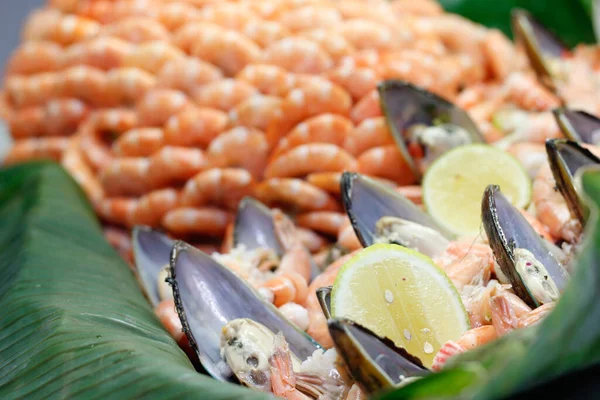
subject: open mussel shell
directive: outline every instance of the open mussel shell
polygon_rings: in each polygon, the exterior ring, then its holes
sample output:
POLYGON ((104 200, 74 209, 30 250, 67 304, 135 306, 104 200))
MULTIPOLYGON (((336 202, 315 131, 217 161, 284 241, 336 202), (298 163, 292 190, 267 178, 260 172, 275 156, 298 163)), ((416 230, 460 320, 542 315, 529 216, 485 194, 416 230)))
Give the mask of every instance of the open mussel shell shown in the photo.
POLYGON ((420 209, 412 202, 401 194, 390 188, 372 179, 356 173, 344 172, 341 178, 341 194, 345 210, 351 222, 358 239, 365 248, 376 242, 377 236, 376 224, 383 217, 396 217, 417 223, 436 230, 448 238, 453 238, 452 234, 436 224, 431 217, 420 209))
POLYGON ((133 241, 133 254, 139 280, 146 295, 155 308, 161 301, 161 297, 159 292, 158 277, 162 269, 169 265, 171 250, 175 242, 169 238, 164 234, 145 226, 135 226, 132 231, 133 241))
POLYGON ((179 240, 174 246, 171 254, 170 275, 169 280, 172 286, 175 303, 182 325, 192 347, 196 352, 202 365, 208 373, 217 379, 227 381, 236 381, 234 376, 220 354, 220 339, 223 326, 228 322, 238 318, 248 318, 265 326, 273 332, 282 332, 289 344, 291 351, 301 359, 305 359, 320 347, 315 341, 289 321, 271 304, 264 301, 257 292, 240 277, 201 251, 179 240))
POLYGON ((316 290, 316 295, 322 310, 326 318, 329 319, 331 318, 331 294, 333 286, 325 286, 327 287, 322 287, 316 290))
POLYGON ((530 252, 538 262, 542 264, 547 273, 546 279, 550 279, 561 294, 569 280, 569 275, 563 266, 553 254, 546 242, 536 232, 517 208, 513 206, 496 185, 489 185, 485 190, 482 202, 482 219, 489 243, 498 264, 517 295, 529 305, 534 308, 541 305, 535 295, 533 288, 528 287, 527 282, 532 282, 528 276, 524 276, 518 272, 514 253, 516 249, 524 249, 530 252))
POLYGON ((584 111, 579 111, 562 108, 552 110, 555 118, 563 133, 568 139, 593 145, 600 145, 600 118, 597 117, 584 111))
POLYGON ((441 124, 449 124, 457 126, 463 129, 469 134, 471 143, 481 143, 485 141, 477 126, 470 118, 466 112, 448 101, 434 94, 407 82, 396 80, 388 80, 380 83, 378 87, 381 106, 389 128, 401 152, 417 178, 421 178, 421 168, 408 151, 408 147, 411 142, 410 130, 418 125, 429 127, 441 124))
POLYGON ((394 345, 392 341, 386 338, 381 338, 368 329, 347 319, 333 319, 328 321, 329 330, 337 351, 343 360, 352 377, 366 394, 370 395, 390 388, 401 383, 408 378, 420 377, 431 373, 418 358, 411 355, 405 350, 394 345))
POLYGON ((591 152, 577 143, 573 141, 562 139, 551 139, 546 142, 546 149, 548 156, 551 169, 556 182, 557 187, 565 199, 573 215, 583 224, 585 223, 589 214, 587 207, 578 192, 575 183, 575 177, 578 170, 583 167, 591 165, 600 165, 600 159, 591 152))
POLYGON ((234 246, 243 245, 249 250, 260 248, 266 248, 274 250, 276 254, 280 257, 284 254, 284 248, 278 236, 271 211, 268 207, 252 197, 244 197, 240 202, 238 207, 236 216, 233 237, 233 242, 234 246))
POLYGON ((569 49, 561 40, 558 36, 553 33, 537 20, 528 12, 522 9, 514 9, 511 15, 512 28, 516 41, 523 46, 532 67, 542 82, 550 89, 554 91, 556 87, 554 83, 554 74, 549 63, 549 60, 561 58, 569 49))

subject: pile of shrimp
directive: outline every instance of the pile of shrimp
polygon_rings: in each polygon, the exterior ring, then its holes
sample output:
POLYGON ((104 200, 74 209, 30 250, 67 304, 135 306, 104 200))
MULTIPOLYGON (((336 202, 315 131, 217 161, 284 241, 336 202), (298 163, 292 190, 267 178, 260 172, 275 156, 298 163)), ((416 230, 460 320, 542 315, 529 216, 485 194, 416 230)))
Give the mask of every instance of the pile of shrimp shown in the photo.
MULTIPOLYGON (((124 254, 131 253, 127 230, 138 223, 159 228, 174 236, 215 250, 232 222, 235 208, 242 197, 248 195, 293 214, 304 243, 315 253, 336 239, 351 249, 357 245, 339 201, 339 179, 342 171, 354 171, 386 181, 419 204, 421 191, 409 167, 395 145, 380 108, 376 84, 387 79, 401 79, 427 89, 467 109, 489 142, 504 142, 508 150, 537 170, 535 155, 543 150, 543 140, 560 134, 548 111, 560 102, 536 80, 524 57, 502 33, 445 12, 435 0, 187 0, 169 1, 147 0, 49 0, 45 7, 31 14, 23 30, 23 43, 13 54, 6 67, 1 109, 16 142, 5 161, 6 165, 34 159, 50 159, 61 163, 81 185, 106 227, 107 239, 124 254), (520 113, 506 117, 502 127, 518 131, 517 137, 493 124, 497 111, 507 107, 520 113)), ((597 73, 599 64, 594 50, 581 48, 581 58, 597 73)))

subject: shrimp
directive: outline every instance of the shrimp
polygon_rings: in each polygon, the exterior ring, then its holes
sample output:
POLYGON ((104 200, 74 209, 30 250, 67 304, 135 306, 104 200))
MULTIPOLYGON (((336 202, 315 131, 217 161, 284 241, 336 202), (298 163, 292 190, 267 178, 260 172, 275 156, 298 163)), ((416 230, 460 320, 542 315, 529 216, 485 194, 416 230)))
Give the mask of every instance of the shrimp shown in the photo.
POLYGON ((161 68, 157 75, 157 87, 178 90, 191 96, 194 90, 208 83, 215 82, 223 79, 223 74, 218 68, 204 61, 189 57, 185 58, 180 58, 169 61, 161 68))
POLYGON ((277 146, 273 151, 270 158, 273 159, 298 146, 311 143, 330 143, 342 147, 347 136, 352 131, 353 125, 348 119, 338 115, 326 113, 308 119, 297 125, 283 138, 279 142, 277 146))
POLYGON ((112 197, 110 198, 102 198, 93 204, 96 212, 102 220, 109 223, 121 225, 129 228, 132 226, 131 221, 131 216, 135 209, 137 203, 136 199, 124 197, 112 197))
POLYGON ((305 211, 312 211, 323 210, 336 211, 340 209, 339 204, 326 192, 310 184, 299 179, 288 179, 272 178, 264 181, 258 184, 255 189, 255 196, 264 203, 272 205, 279 204, 285 205, 289 208, 305 211))
POLYGON ((543 164, 547 162, 547 156, 544 144, 540 143, 524 142, 519 142, 510 146, 507 150, 507 152, 515 157, 522 165, 528 173, 531 179, 535 179, 536 175, 543 164))
POLYGON ((153 74, 157 74, 166 63, 172 60, 184 58, 185 54, 182 50, 166 42, 160 41, 149 41, 135 46, 133 51, 127 54, 123 61, 123 67, 134 67, 142 69, 153 74))
POLYGON ((240 103, 233 109, 229 113, 229 126, 243 126, 258 129, 264 131, 268 126, 270 121, 281 116, 282 110, 282 101, 279 97, 273 96, 255 95, 246 99, 240 103))
POLYGON ((161 224, 169 231, 177 235, 196 234, 220 237, 224 234, 227 227, 234 219, 233 214, 215 207, 192 208, 190 207, 179 207, 167 212, 162 219, 161 224))
POLYGON ((151 41, 161 41, 168 42, 170 38, 170 32, 158 21, 153 18, 142 16, 131 16, 118 21, 105 27, 102 32, 102 35, 117 38, 135 44, 139 44, 151 41))
POLYGON ((177 207, 178 203, 178 192, 174 189, 169 188, 153 191, 148 193, 138 199, 135 209, 132 213, 131 218, 131 223, 135 225, 144 225, 157 227, 165 214, 169 211, 177 207))
POLYGON ((191 45, 190 54, 203 60, 211 63, 217 66, 228 76, 234 76, 242 70, 247 65, 259 60, 262 52, 261 48, 251 40, 236 31, 219 28, 212 26, 202 32, 191 45))
POLYGON ((4 160, 5 165, 15 164, 33 160, 45 159, 48 160, 59 161, 69 144, 69 139, 61 137, 51 137, 47 138, 29 138, 17 141, 7 154, 4 160))
POLYGON ((274 21, 262 20, 252 20, 240 29, 240 32, 253 41, 261 47, 266 48, 279 41, 291 35, 290 31, 282 25, 274 21))
POLYGON ((361 98, 353 107, 350 113, 350 116, 353 122, 357 125, 363 121, 369 118, 373 118, 383 116, 382 111, 380 105, 379 92, 375 89, 374 89, 361 98))
POLYGON ((48 28, 44 29, 39 28, 39 34, 28 40, 46 40, 54 42, 64 46, 83 41, 91 38, 99 34, 101 30, 101 25, 90 19, 75 15, 60 15, 56 20, 51 19, 44 22, 48 28))
POLYGON ((208 160, 211 167, 237 167, 242 168, 250 172, 255 179, 261 179, 266 162, 268 151, 268 145, 264 133, 255 129, 243 127, 237 127, 222 133, 212 141, 207 149, 208 160))
POLYGON ((308 311, 303 307, 296 303, 292 302, 288 302, 279 307, 278 309, 288 320, 296 325, 300 330, 304 331, 307 329, 310 321, 308 315, 308 311))
POLYGON ((198 14, 198 19, 204 21, 214 23, 224 28, 233 30, 237 30, 243 27, 250 21, 259 19, 259 16, 247 7, 239 4, 216 4, 207 6, 201 9, 198 14))
POLYGON ((105 77, 107 91, 110 99, 109 103, 113 104, 132 105, 145 95, 151 89, 156 85, 156 78, 148 72, 141 69, 132 67, 133 68, 119 68, 108 71, 105 77))
POLYGON ((370 68, 362 68, 356 67, 350 63, 341 63, 338 67, 328 72, 327 77, 333 82, 339 85, 348 91, 356 102, 376 88, 381 78, 378 72, 370 68))
POLYGON ((43 104, 55 97, 62 91, 61 78, 64 73, 55 73, 49 72, 47 73, 42 73, 29 76, 8 76, 6 82, 6 89, 7 99, 10 104, 18 108, 30 106, 34 106, 43 104))
POLYGON ((527 313, 522 315, 518 318, 517 329, 526 327, 534 325, 540 323, 547 315, 551 313, 556 305, 556 302, 549 302, 542 305, 527 313))
POLYGON ((62 94, 65 97, 69 97, 78 98, 89 103, 96 105, 106 105, 110 104, 110 95, 107 84, 107 75, 100 69, 88 66, 76 66, 63 70, 58 78, 58 85, 57 92, 62 94))
POLYGON ((527 304, 516 295, 505 290, 498 291, 497 288, 489 299, 492 319, 492 323, 499 337, 517 328, 519 322, 519 318, 530 313, 532 310, 527 304))
POLYGON ((131 196, 140 195, 147 192, 149 187, 147 178, 150 162, 147 158, 139 157, 127 157, 114 159, 108 162, 107 165, 100 170, 99 178, 107 194, 114 196, 123 195, 127 195, 131 196))
POLYGON ((159 22, 170 31, 175 31, 191 21, 198 19, 198 10, 193 5, 183 2, 171 2, 163 5, 159 8, 157 17, 159 22))
POLYGON ((358 172, 367 175, 375 176, 393 181, 400 185, 409 185, 415 183, 416 178, 409 165, 402 154, 395 145, 386 145, 388 146, 375 147, 368 150, 361 154, 358 158, 358 172))
POLYGON ((290 302, 301 303, 305 301, 308 291, 307 282, 302 276, 294 272, 285 272, 287 273, 280 274, 261 285, 261 288, 267 289, 273 293, 273 304, 278 307, 290 302))
POLYGON ((125 132, 113 143, 112 150, 116 156, 139 157, 149 156, 159 150, 164 144, 164 134, 162 129, 158 128, 135 128, 125 132))
POLYGON ((243 169, 229 168, 222 169, 218 168, 211 168, 196 175, 187 182, 181 194, 181 204, 185 206, 203 206, 207 204, 213 204, 222 205, 230 209, 235 209, 242 198, 252 192, 255 182, 250 173, 243 169))
POLYGON ((292 31, 303 31, 318 28, 328 28, 337 25, 342 22, 341 14, 335 8, 331 7, 311 5, 296 8, 283 12, 277 19, 277 21, 292 31))
POLYGON ((384 51, 392 49, 399 44, 397 38, 393 35, 391 30, 384 25, 371 21, 360 19, 352 19, 339 24, 332 30, 336 33, 340 34, 352 45, 358 50, 367 49, 372 49, 378 51, 384 51))
POLYGON ((265 178, 282 177, 291 177, 304 176, 311 173, 318 172, 330 172, 353 171, 357 169, 357 162, 350 154, 336 145, 324 143, 314 143, 297 146, 293 148, 275 159, 268 164, 265 170, 265 178))
POLYGON ((492 29, 487 32, 482 44, 482 50, 487 61, 488 69, 488 74, 493 79, 502 81, 513 72, 516 68, 515 62, 516 56, 514 48, 509 39, 500 31, 496 29, 492 29))
POLYGON ((94 172, 86 162, 80 146, 80 135, 76 135, 71 138, 67 148, 64 152, 60 161, 62 166, 66 169, 83 190, 92 204, 94 204, 105 196, 104 190, 100 181, 94 172))
POLYGON ((151 16, 156 8, 156 4, 154 0, 139 0, 135 1, 125 0, 111 1, 99 0, 95 0, 90 2, 83 2, 78 8, 76 13, 98 21, 104 24, 110 24, 125 18, 133 16, 151 16))
POLYGON ((274 395, 283 398, 290 400, 307 400, 311 398, 296 388, 296 376, 293 368, 293 364, 288 345, 281 333, 277 335, 275 341, 275 347, 273 353, 269 357, 270 370, 271 374, 270 379, 271 387, 274 395))
POLYGON ((352 44, 341 35, 334 32, 326 28, 318 28, 297 33, 299 36, 307 39, 317 44, 327 52, 335 63, 337 63, 345 57, 352 55, 356 50, 352 44))
POLYGON ((193 145, 205 147, 224 130, 228 120, 227 114, 217 109, 206 108, 186 107, 176 114, 172 115, 166 122, 164 129, 165 142, 174 145, 189 146, 193 145))
POLYGON ((79 65, 85 65, 97 68, 103 70, 108 70, 120 67, 126 55, 133 50, 133 46, 125 41, 116 38, 106 37, 102 37, 74 44, 65 49, 61 61, 61 68, 66 68, 79 65))
POLYGON ((61 58, 63 55, 63 50, 58 44, 51 42, 25 42, 17 49, 12 53, 5 68, 6 76, 15 75, 29 75, 58 70, 61 66, 61 58))
POLYGON ((362 245, 359 240, 352 225, 351 224, 348 218, 340 227, 337 236, 337 244, 343 248, 347 250, 352 251, 362 249, 362 245))
POLYGON ((195 103, 202 107, 207 107, 227 111, 233 108, 246 99, 254 95, 258 94, 258 90, 253 86, 246 82, 241 80, 229 79, 225 79, 210 83, 199 88, 193 92, 192 97, 195 103))
POLYGON ((504 85, 509 94, 510 99, 518 106, 523 109, 531 111, 546 111, 560 106, 560 102, 555 95, 550 92, 537 81, 534 77, 526 75, 521 72, 514 72, 506 80, 504 85))
POLYGON ((494 340, 498 337, 496 330, 493 325, 485 325, 467 331, 456 341, 447 341, 440 349, 433 360, 432 370, 437 372, 441 370, 451 357, 464 352, 475 347, 481 346, 494 340))
POLYGON ((294 76, 282 68, 277 66, 264 64, 249 64, 236 75, 236 80, 240 80, 248 83, 264 94, 276 96, 283 96, 292 89, 294 82, 294 76))
POLYGON ((44 109, 41 105, 36 107, 30 107, 22 109, 8 115, 8 124, 12 138, 16 139, 39 136, 43 136, 46 129, 46 125, 44 125, 44 109))
POLYGON ((333 60, 326 51, 317 44, 307 39, 299 37, 286 37, 272 44, 266 48, 262 54, 261 61, 262 63, 274 65, 281 67, 290 72, 297 73, 318 74, 326 72, 333 64, 333 60))
POLYGON ((393 145, 395 142, 390 132, 384 117, 378 117, 374 118, 369 118, 364 120, 346 136, 343 146, 349 153, 356 156, 361 154, 370 149, 375 147, 393 145))
POLYGON ((309 183, 327 192, 337 195, 339 195, 341 190, 340 187, 340 182, 342 173, 338 172, 318 172, 307 175, 306 180, 309 183))
POLYGON ((301 228, 303 227, 297 227, 297 233, 298 239, 309 251, 313 253, 323 248, 327 243, 327 241, 316 233, 309 229, 301 228))
POLYGON ((165 146, 151 156, 147 172, 147 181, 149 186, 153 188, 161 188, 170 185, 182 184, 204 169, 205 169, 207 164, 206 159, 202 150, 191 148, 171 146, 165 146))
POLYGON ((161 126, 166 123, 169 118, 181 111, 189 104, 188 100, 184 93, 175 90, 163 89, 156 89, 148 92, 143 97, 136 105, 136 110, 138 114, 139 121, 139 125, 144 126, 161 126))
POLYGON ((346 215, 338 212, 322 211, 316 211, 312 212, 301 214, 296 217, 297 224, 306 228, 332 236, 336 236, 342 225, 346 219, 346 215))

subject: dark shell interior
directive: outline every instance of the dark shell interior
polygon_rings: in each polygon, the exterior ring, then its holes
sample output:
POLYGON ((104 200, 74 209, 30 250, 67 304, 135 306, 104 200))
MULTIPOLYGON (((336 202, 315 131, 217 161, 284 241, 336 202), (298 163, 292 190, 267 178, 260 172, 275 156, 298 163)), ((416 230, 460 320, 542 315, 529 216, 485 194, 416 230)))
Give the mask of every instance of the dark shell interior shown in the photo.
POLYGON ((600 144, 600 118, 584 111, 580 111, 561 108, 553 110, 553 113, 564 135, 571 140, 594 145, 600 144))

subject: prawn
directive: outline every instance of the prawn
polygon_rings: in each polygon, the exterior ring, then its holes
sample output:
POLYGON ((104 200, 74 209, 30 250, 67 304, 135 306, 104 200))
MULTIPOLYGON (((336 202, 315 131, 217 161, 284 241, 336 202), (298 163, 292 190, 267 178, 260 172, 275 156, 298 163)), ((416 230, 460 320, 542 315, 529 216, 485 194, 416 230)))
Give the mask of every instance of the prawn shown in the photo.
POLYGON ((208 236, 222 237, 228 225, 233 221, 234 217, 232 213, 215 207, 204 207, 200 208, 182 207, 178 207, 166 213, 163 217, 161 223, 163 227, 177 235, 183 235, 196 234, 208 236))
POLYGON ((115 155, 123 157, 142 157, 149 156, 159 150, 164 144, 164 134, 162 129, 158 128, 135 128, 125 132, 113 143, 112 150, 115 155))
POLYGON ((177 207, 178 203, 178 195, 177 190, 170 188, 153 191, 148 193, 139 198, 134 210, 131 215, 131 223, 134 225, 144 225, 157 227, 165 214, 169 211, 177 207))
POLYGON ((69 143, 60 160, 61 164, 81 187, 92 204, 94 204, 105 196, 104 190, 100 181, 89 165, 87 164, 80 145, 81 135, 75 135, 70 139, 69 143))
POLYGON ((256 129, 241 127, 236 127, 221 134, 212 140, 207 150, 207 156, 211 167, 237 167, 242 168, 250 172, 255 179, 261 179, 266 162, 268 151, 268 145, 264 133, 256 129))
POLYGON ((219 110, 210 108, 185 107, 179 112, 169 117, 164 127, 164 135, 165 143, 183 146, 190 146, 194 145, 202 147, 206 147, 210 143, 225 129, 228 119, 227 114, 219 110))
POLYGON ((157 87, 178 90, 191 96, 194 90, 208 83, 215 82, 223 79, 223 74, 218 68, 204 61, 189 57, 184 58, 179 58, 166 62, 157 74, 157 87))
POLYGON ((148 41, 135 46, 133 51, 129 52, 125 57, 123 61, 123 67, 134 67, 142 69, 152 74, 157 74, 166 63, 172 60, 185 58, 185 54, 182 50, 166 42, 160 41, 148 41))
POLYGON ((386 146, 395 144, 394 140, 390 132, 384 117, 378 117, 365 119, 355 128, 346 135, 343 146, 350 154, 357 156, 374 147, 386 146))
POLYGON ((248 83, 259 90, 262 93, 266 95, 279 96, 283 96, 293 87, 294 81, 294 75, 282 68, 274 65, 260 64, 249 64, 236 75, 235 79, 243 81, 248 83))
POLYGON ((254 180, 249 172, 243 169, 229 168, 211 168, 196 175, 186 183, 181 195, 181 204, 185 206, 203 206, 207 204, 213 204, 222 205, 230 209, 234 209, 242 198, 251 193, 255 184, 254 180))
POLYGON ((176 114, 184 109, 189 103, 186 95, 179 91, 167 89, 155 89, 146 93, 136 105, 136 109, 138 116, 138 122, 140 126, 163 126, 171 116, 176 114))
POLYGON ((298 36, 308 39, 317 44, 326 51, 335 63, 341 62, 344 57, 350 56, 357 51, 354 47, 344 36, 324 27, 325 28, 318 28, 305 31, 298 33, 298 36))
POLYGON ((415 183, 416 179, 412 170, 402 154, 395 145, 388 145, 386 146, 374 147, 361 154, 358 158, 358 171, 362 174, 383 178, 395 182, 399 185, 409 185, 415 183))
POLYGON ((156 86, 156 79, 153 74, 138 68, 132 67, 114 69, 107 72, 105 76, 106 91, 110 100, 106 101, 110 104, 125 105, 132 105, 145 95, 151 89, 156 86))
POLYGON ((7 154, 4 160, 4 164, 7 165, 21 163, 26 161, 44 159, 56 161, 60 161, 61 158, 66 149, 69 144, 69 139, 61 137, 49 137, 47 138, 28 138, 17 141, 7 154))
POLYGON ((340 209, 339 204, 326 192, 300 179, 290 179, 272 178, 259 183, 256 187, 254 192, 256 197, 261 201, 269 205, 281 204, 285 205, 289 208, 306 211, 326 210, 335 211, 340 209))
POLYGON ((171 146, 165 146, 151 156, 149 162, 146 181, 151 188, 160 188, 174 184, 182 184, 207 167, 207 163, 203 151, 195 148, 191 148, 171 146))
POLYGON ((286 37, 276 42, 265 48, 260 59, 262 63, 278 66, 290 72, 295 73, 318 74, 326 72, 333 65, 333 61, 329 54, 316 43, 301 37, 286 37))
POLYGON ((161 41, 168 42, 170 39, 170 32, 158 21, 153 18, 145 16, 130 16, 105 26, 102 31, 101 35, 120 39, 133 44, 139 44, 151 41, 161 41))
POLYGON ((60 68, 63 55, 63 49, 58 44, 51 42, 25 42, 17 49, 12 53, 5 68, 6 76, 15 75, 29 75, 47 72, 55 71, 60 68))
POLYGON ((342 225, 346 220, 346 215, 338 212, 322 211, 313 211, 296 216, 296 221, 298 225, 306 228, 332 236, 336 236, 342 225))
POLYGON ((244 100, 233 109, 229 111, 229 126, 243 126, 258 129, 264 131, 268 126, 270 121, 281 116, 282 100, 278 97, 274 96, 254 95, 244 100))
POLYGON ((202 107, 214 108, 219 110, 228 111, 233 108, 246 99, 259 93, 256 88, 243 80, 229 79, 224 79, 201 86, 192 93, 192 98, 196 104, 202 107))
POLYGON ((61 68, 66 68, 79 65, 85 65, 97 68, 103 70, 108 70, 120 67, 126 55, 133 50, 132 45, 120 39, 108 37, 100 37, 87 41, 74 44, 65 49, 61 59, 61 68))

